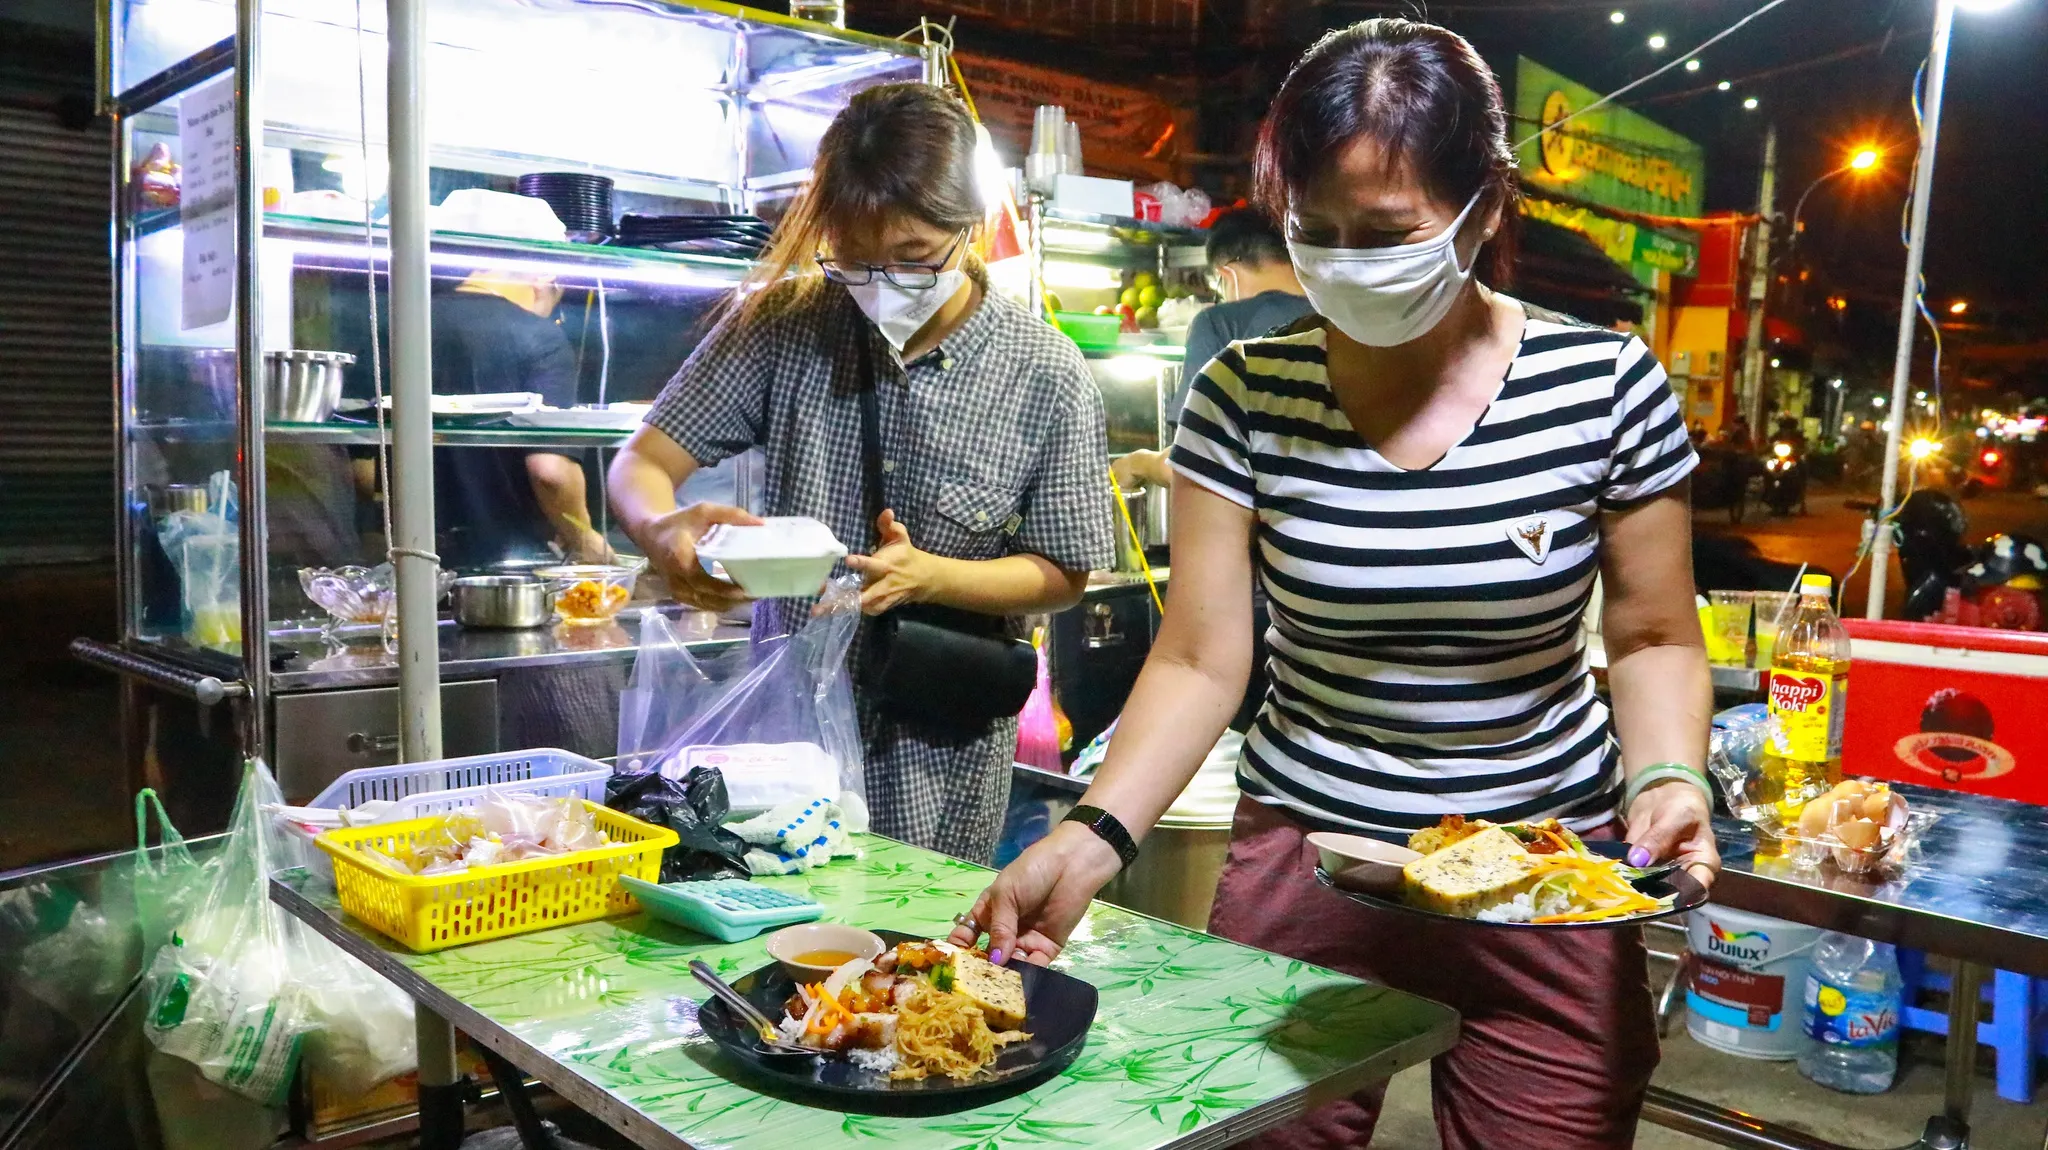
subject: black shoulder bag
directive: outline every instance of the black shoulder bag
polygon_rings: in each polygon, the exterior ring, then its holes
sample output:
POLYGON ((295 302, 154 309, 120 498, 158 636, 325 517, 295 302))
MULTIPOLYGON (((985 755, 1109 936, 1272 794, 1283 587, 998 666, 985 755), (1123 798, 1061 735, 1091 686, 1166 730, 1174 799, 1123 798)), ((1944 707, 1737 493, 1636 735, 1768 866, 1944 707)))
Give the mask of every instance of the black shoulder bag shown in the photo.
MULTIPOLYGON (((977 734, 995 720, 1018 715, 1036 685, 1037 656, 1031 644, 1010 636, 1005 619, 934 604, 908 604, 871 620, 865 682, 870 694, 890 717, 926 724, 963 735, 977 734)), ((885 507, 877 380, 867 331, 857 331, 862 377, 860 400, 867 511, 871 531, 885 507)))

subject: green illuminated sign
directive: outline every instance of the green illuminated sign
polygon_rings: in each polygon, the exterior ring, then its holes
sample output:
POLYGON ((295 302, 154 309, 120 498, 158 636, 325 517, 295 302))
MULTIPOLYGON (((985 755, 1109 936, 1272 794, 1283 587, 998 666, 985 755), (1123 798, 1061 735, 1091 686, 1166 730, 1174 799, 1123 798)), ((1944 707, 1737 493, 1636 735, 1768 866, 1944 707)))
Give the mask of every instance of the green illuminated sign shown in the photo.
MULTIPOLYGON (((1553 192, 1596 205, 1638 213, 1695 217, 1701 212, 1705 175, 1704 151, 1699 145, 1637 113, 1614 105, 1602 105, 1522 145, 1517 151, 1523 180, 1534 189, 1553 192)), ((1599 94, 1525 57, 1518 59, 1515 97, 1516 137, 1527 137, 1597 102, 1599 94)), ((1654 247, 1645 262, 1662 268, 1672 254, 1654 247)))

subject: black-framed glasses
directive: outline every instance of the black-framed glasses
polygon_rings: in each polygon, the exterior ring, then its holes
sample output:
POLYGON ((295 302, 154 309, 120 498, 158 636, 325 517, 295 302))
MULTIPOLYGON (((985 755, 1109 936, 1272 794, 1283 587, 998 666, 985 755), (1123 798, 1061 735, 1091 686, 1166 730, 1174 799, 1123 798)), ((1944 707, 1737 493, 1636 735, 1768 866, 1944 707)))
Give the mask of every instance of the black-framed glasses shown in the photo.
POLYGON ((888 282, 900 288, 912 290, 928 289, 937 285, 938 278, 969 234, 963 231, 940 259, 932 263, 897 263, 874 265, 852 261, 829 260, 821 256, 814 257, 827 280, 849 286, 869 285, 878 273, 888 282))

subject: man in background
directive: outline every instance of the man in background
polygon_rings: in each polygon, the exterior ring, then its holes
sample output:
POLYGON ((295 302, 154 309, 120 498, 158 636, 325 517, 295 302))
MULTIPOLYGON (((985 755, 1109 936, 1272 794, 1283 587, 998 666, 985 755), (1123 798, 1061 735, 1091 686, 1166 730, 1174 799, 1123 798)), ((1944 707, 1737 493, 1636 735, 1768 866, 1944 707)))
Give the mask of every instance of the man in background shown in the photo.
MULTIPOLYGON (((1240 208, 1221 215, 1211 226, 1205 255, 1223 301, 1200 312, 1190 325, 1185 345, 1181 384, 1168 410, 1176 425, 1196 375, 1232 342, 1265 336, 1313 312, 1296 276, 1281 232, 1264 214, 1254 209, 1240 208)), ((1253 659, 1244 699, 1230 729, 1247 731, 1263 703, 1267 688, 1265 633, 1269 616, 1262 591, 1253 588, 1253 659)), ((1145 485, 1166 489, 1172 485, 1165 452, 1140 450, 1115 459, 1111 470, 1118 484, 1127 489, 1145 485)))
MULTIPOLYGON (((612 550, 592 523, 582 461, 558 452, 502 448, 450 447, 436 449, 437 524, 444 566, 482 567, 502 559, 541 557, 557 549, 568 562, 609 562, 612 550)), ((479 268, 452 288, 439 288, 432 297, 434 392, 444 396, 533 391, 552 407, 575 406, 578 384, 572 348, 552 317, 562 290, 546 277, 479 268)))
POLYGON ((1219 217, 1212 226, 1206 248, 1207 261, 1224 301, 1201 312, 1191 323, 1186 340, 1181 402, 1196 374, 1232 341, 1259 337, 1292 323, 1312 310, 1296 277, 1281 232, 1261 211, 1241 207, 1219 217))
MULTIPOLYGON (((1279 230, 1260 210, 1239 207, 1220 216, 1211 226, 1206 247, 1207 263, 1223 301, 1200 312, 1190 324, 1184 349, 1181 384, 1169 408, 1169 415, 1176 424, 1195 376, 1231 342, 1264 336, 1311 313, 1279 230)), ((1165 488, 1171 483, 1163 451, 1137 451, 1118 458, 1113 465, 1118 481, 1128 489, 1142 483, 1165 488)))

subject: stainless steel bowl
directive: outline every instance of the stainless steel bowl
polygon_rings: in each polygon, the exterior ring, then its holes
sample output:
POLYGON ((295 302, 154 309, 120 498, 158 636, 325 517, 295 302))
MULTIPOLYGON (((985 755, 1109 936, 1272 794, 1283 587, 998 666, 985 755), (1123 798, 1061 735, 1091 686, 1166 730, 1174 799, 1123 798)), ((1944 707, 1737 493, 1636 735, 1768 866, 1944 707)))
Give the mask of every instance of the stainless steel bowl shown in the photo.
POLYGON ((341 397, 344 367, 355 363, 355 357, 346 353, 308 350, 268 351, 263 355, 267 421, 293 423, 324 423, 334 412, 341 397))
POLYGON ((453 585, 454 614, 457 622, 464 627, 492 629, 523 629, 543 626, 551 621, 553 614, 553 595, 547 582, 519 576, 485 575, 456 579, 453 585))

